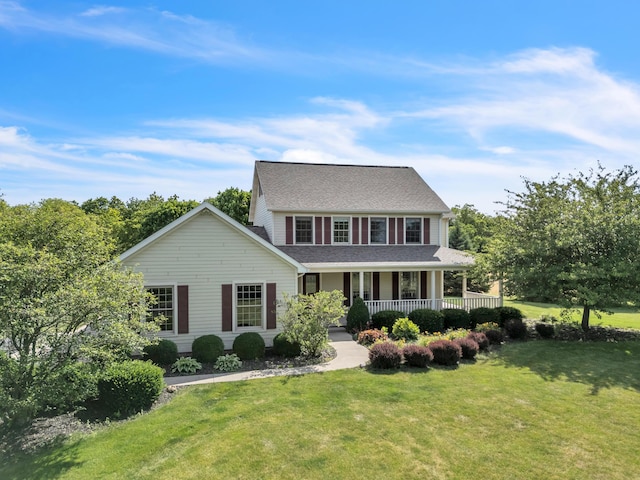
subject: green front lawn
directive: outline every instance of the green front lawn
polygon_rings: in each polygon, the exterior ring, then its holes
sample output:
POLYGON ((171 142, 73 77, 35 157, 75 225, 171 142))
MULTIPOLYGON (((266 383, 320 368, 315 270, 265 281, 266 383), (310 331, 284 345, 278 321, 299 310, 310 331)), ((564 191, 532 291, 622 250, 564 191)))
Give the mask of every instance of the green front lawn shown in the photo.
POLYGON ((380 374, 361 369, 186 388, 169 404, 138 418, 59 445, 45 452, 0 463, 0 479, 161 479, 319 479, 362 478, 603 479, 627 479, 640 472, 638 429, 640 422, 640 342, 614 343, 568 343, 549 341, 505 344, 498 352, 454 369, 406 370, 380 374))
MULTIPOLYGON (((590 318, 590 324, 594 326, 598 325, 609 326, 620 328, 629 328, 640 329, 640 308, 615 308, 612 315, 604 314, 599 318, 592 312, 590 318)), ((544 315, 549 315, 560 319, 562 308, 552 304, 516 301, 515 300, 505 299, 503 305, 515 307, 521 310, 526 318, 535 320, 539 319, 544 315)), ((575 310, 571 320, 580 321, 582 313, 581 311, 575 310)))

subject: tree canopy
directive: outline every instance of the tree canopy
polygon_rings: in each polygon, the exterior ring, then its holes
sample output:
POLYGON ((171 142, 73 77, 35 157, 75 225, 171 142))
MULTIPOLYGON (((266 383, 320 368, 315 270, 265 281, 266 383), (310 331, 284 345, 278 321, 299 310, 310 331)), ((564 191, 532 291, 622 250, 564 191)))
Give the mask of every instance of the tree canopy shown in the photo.
POLYGON ((588 330, 590 312, 606 312, 609 308, 629 302, 640 304, 640 188, 637 172, 628 166, 616 171, 607 172, 601 167, 586 174, 571 175, 563 179, 556 177, 547 182, 524 181, 525 191, 518 193, 511 192, 505 207, 505 218, 494 237, 490 256, 492 267, 505 281, 505 291, 520 298, 558 303, 566 308, 579 308, 583 310, 582 327, 588 330))
POLYGON ((251 200, 251 192, 241 190, 235 187, 231 187, 219 192, 216 196, 205 200, 240 223, 244 225, 248 224, 250 202, 251 200))

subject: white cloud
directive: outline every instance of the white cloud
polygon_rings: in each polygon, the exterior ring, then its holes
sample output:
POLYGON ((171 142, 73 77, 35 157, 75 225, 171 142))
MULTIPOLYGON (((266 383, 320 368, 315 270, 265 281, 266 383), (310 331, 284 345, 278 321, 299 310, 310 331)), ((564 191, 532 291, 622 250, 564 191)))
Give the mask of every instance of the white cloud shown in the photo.
POLYGON ((114 14, 121 13, 126 11, 124 8, 112 6, 95 6, 79 14, 80 16, 91 17, 96 17, 105 15, 110 14, 114 14))

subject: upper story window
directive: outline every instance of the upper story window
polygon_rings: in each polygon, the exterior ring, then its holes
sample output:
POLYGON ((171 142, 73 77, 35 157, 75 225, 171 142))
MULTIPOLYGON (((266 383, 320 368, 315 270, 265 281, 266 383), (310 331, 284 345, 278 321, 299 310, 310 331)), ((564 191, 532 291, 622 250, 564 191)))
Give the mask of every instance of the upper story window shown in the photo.
POLYGON ((370 220, 370 244, 387 244, 387 219, 382 217, 371 217, 370 220))
POLYGON ((421 218, 405 218, 405 244, 421 244, 421 218))
POLYGON ((349 244, 350 223, 348 217, 333 217, 333 243, 349 244))
POLYGON ((295 217, 295 244, 309 244, 313 243, 313 234, 312 217, 295 217))
POLYGON ((242 284, 236 286, 236 324, 238 328, 247 327, 261 327, 263 315, 262 288, 262 284, 242 284))
POLYGON ((156 321, 160 316, 160 322, 159 324, 161 331, 173 331, 174 327, 174 312, 173 289, 170 285, 165 287, 148 287, 147 290, 152 294, 153 294, 157 302, 153 305, 150 305, 148 309, 148 320, 156 321))

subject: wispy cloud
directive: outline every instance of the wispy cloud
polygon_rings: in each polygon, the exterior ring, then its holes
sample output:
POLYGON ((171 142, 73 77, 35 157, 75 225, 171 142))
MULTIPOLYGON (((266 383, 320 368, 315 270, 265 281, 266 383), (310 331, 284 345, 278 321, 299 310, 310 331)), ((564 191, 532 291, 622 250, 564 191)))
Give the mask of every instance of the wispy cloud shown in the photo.
POLYGON ((101 16, 109 14, 116 14, 121 13, 126 11, 124 8, 112 6, 104 6, 95 6, 79 14, 80 16, 89 17, 94 17, 101 16))

